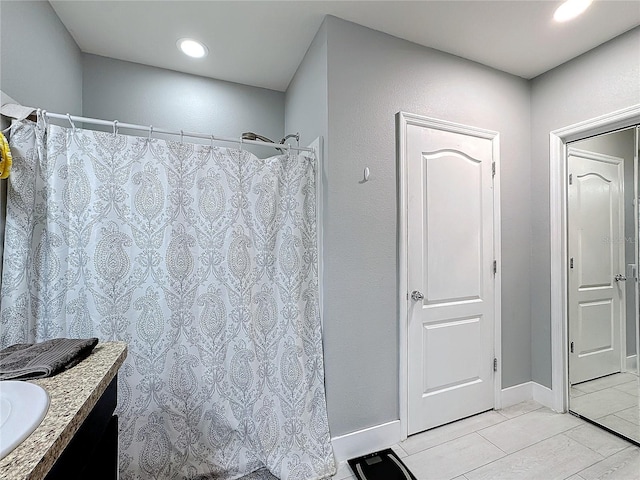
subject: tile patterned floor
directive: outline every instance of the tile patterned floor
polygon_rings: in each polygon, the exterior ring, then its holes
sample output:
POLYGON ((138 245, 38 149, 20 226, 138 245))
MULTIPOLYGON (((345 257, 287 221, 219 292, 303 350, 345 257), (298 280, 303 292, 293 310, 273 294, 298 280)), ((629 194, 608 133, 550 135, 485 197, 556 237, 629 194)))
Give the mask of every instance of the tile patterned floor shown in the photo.
MULTIPOLYGON (((413 436, 392 447, 419 480, 516 480, 520 479, 543 480, 640 480, 640 448, 622 439, 568 414, 558 414, 532 401, 527 401, 499 411, 491 411, 413 436)), ((333 480, 355 480, 347 464, 342 462, 333 480)))
POLYGON ((619 373, 572 386, 570 393, 570 410, 636 440, 640 443, 640 382, 637 376, 627 373, 619 373))

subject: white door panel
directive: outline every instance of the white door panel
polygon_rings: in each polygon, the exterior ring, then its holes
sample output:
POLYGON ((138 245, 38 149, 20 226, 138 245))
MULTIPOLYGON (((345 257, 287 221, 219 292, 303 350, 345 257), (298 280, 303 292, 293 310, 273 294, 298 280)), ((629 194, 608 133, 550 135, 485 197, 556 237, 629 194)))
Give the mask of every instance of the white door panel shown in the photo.
POLYGON ((424 153, 423 158, 426 187, 423 209, 426 215, 426 235, 430 241, 424 243, 425 250, 424 256, 425 262, 424 277, 426 303, 432 305, 480 298, 482 282, 481 274, 483 258, 481 232, 481 166, 481 162, 454 151, 442 151, 435 153, 424 153), (456 179, 455 189, 451 184, 452 177, 456 179), (465 191, 466 195, 460 195, 460 191, 465 191))
POLYGON ((624 317, 624 284, 614 280, 616 274, 624 274, 624 248, 623 159, 570 148, 568 152, 568 164, 570 177, 568 210, 569 268, 569 319, 570 355, 569 362, 570 382, 574 384, 621 371, 621 323, 624 317))
POLYGON ((422 395, 430 395, 446 389, 452 389, 472 383, 481 382, 481 373, 478 362, 458 362, 458 350, 464 350, 468 358, 480 359, 482 352, 481 344, 477 342, 482 330, 481 317, 463 319, 452 319, 439 322, 432 322, 428 324, 423 324, 423 340, 424 350, 436 358, 440 359, 442 363, 426 362, 423 371, 424 373, 422 395), (446 364, 449 368, 441 368, 446 364), (456 348, 450 348, 453 344, 456 348))
POLYGON ((408 247, 408 288, 423 293, 424 299, 412 302, 409 311, 408 340, 408 434, 414 433, 490 409, 494 407, 494 289, 493 192, 492 178, 493 144, 491 139, 419 125, 408 124, 406 128, 408 247))

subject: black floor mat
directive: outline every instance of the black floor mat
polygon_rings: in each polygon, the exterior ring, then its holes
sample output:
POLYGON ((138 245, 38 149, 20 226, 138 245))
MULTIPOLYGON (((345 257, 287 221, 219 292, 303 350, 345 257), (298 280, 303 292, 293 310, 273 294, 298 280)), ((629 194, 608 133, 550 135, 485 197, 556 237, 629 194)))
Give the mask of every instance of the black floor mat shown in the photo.
POLYGON ((392 449, 387 449, 376 452, 356 458, 348 460, 349 466, 358 480, 417 480, 392 449))

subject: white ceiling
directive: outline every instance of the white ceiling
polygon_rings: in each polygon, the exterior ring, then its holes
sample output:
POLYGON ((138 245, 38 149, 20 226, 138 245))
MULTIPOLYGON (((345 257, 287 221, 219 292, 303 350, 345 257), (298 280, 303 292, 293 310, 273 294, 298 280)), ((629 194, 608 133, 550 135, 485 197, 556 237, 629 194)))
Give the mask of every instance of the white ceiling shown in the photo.
POLYGON ((51 0, 52 6, 83 52, 281 91, 285 91, 325 15, 330 14, 413 42, 457 55, 527 79, 532 78, 611 39, 640 24, 640 0, 596 0, 582 17, 564 24, 555 23, 551 18, 559 2, 554 0, 487 1, 483 0, 459 1, 130 1, 83 1, 51 0), (193 37, 205 43, 211 51, 205 59, 189 59, 177 50, 176 41, 183 37, 193 37))

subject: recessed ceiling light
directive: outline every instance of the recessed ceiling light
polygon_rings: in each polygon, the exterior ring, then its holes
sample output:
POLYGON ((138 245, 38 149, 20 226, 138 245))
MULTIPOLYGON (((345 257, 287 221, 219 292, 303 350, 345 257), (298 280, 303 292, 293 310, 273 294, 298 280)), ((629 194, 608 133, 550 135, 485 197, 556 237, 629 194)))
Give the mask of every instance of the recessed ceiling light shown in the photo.
POLYGON ((585 11, 589 6, 592 2, 592 0, 567 0, 559 6, 556 10, 554 14, 554 20, 558 22, 564 22, 572 19, 576 17, 585 11))
POLYGON ((177 41, 178 48, 185 54, 191 57, 198 58, 205 57, 208 53, 207 47, 203 44, 193 39, 187 38, 183 38, 177 41))

